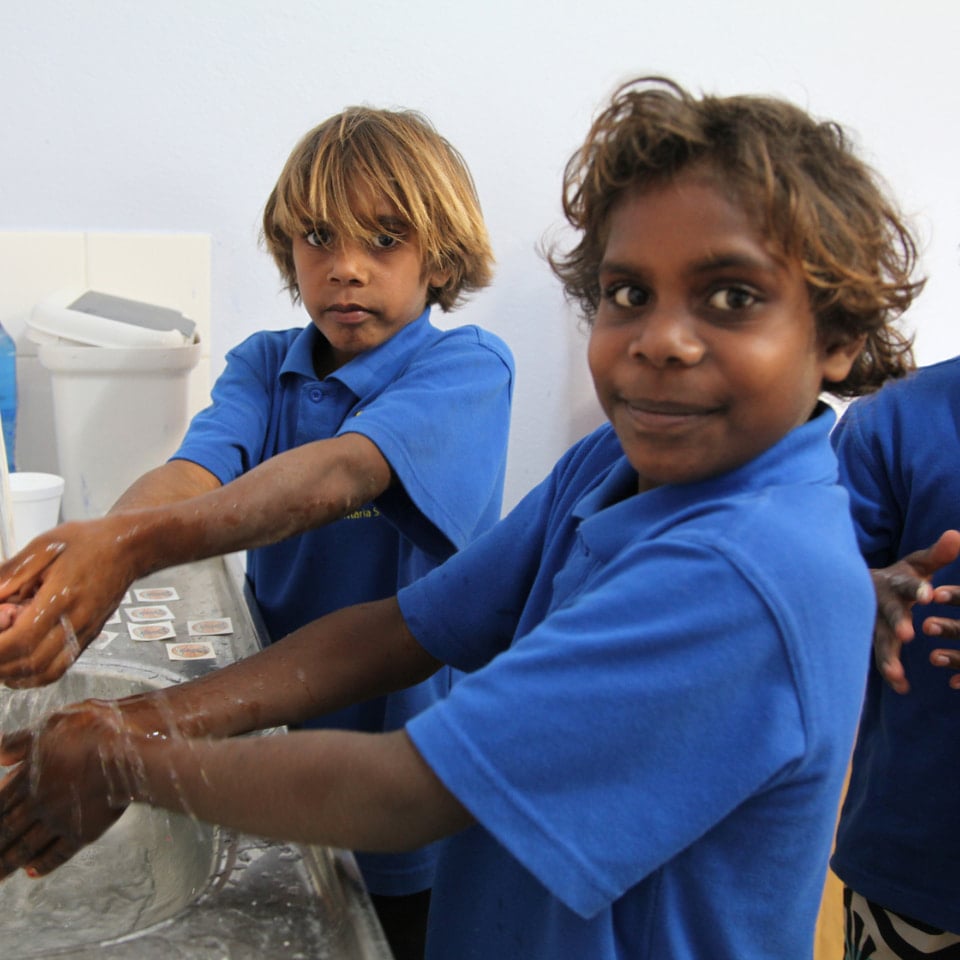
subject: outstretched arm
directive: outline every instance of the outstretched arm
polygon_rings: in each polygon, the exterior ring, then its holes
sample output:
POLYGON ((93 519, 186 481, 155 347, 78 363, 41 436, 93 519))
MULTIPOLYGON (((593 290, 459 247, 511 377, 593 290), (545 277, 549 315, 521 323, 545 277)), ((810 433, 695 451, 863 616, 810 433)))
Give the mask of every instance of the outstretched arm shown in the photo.
POLYGON ((19 601, 15 616, 0 617, 0 631, 5 631, 18 619, 17 628, 0 634, 0 677, 15 687, 17 674, 23 674, 25 685, 56 679, 99 631, 137 575, 130 547, 132 540, 129 518, 118 515, 126 510, 167 504, 203 494, 220 487, 217 478, 192 462, 178 460, 166 464, 137 479, 104 519, 66 523, 33 539, 20 553, 0 567, 0 597, 19 601))
POLYGON ((404 842, 416 847, 435 826, 458 822, 459 805, 442 791, 403 734, 378 735, 309 733, 239 742, 221 739, 253 730, 294 722, 422 680, 440 666, 410 635, 395 599, 338 610, 250 658, 186 684, 113 702, 89 701, 57 713, 36 732, 10 733, 0 741, 0 764, 16 765, 0 786, 0 878, 23 866, 37 873, 49 872, 108 827, 128 802, 135 799, 189 812, 208 820, 287 839, 335 841, 311 830, 328 829, 328 825, 310 823, 322 803, 337 830, 365 830, 373 849, 396 849, 404 842), (410 821, 419 802, 427 803, 433 819, 410 821), (274 807, 277 820, 262 815, 274 807), (380 824, 387 813, 394 826, 380 824), (384 833, 402 826, 401 834, 384 833))
MULTIPOLYGON (((898 693, 907 693, 910 688, 900 657, 901 646, 914 638, 912 611, 915 603, 960 603, 960 587, 938 587, 936 593, 928 580, 936 571, 957 559, 960 554, 960 532, 948 529, 930 547, 911 553, 889 567, 872 571, 878 606, 874 640, 874 656, 877 667, 888 684, 898 693)), ((924 632, 934 636, 960 636, 960 623, 947 618, 928 618, 924 623, 924 632)), ((955 651, 934 651, 930 660, 936 665, 952 666, 960 670, 960 658, 955 651), (944 654, 953 654, 949 662, 933 659, 944 654)), ((960 687, 960 678, 953 678, 951 685, 960 687)))
POLYGON ((17 555, 0 567, 0 603, 11 600, 23 605, 11 626, 0 632, 0 680, 11 686, 37 686, 57 679, 97 634, 134 580, 170 566, 272 543, 335 520, 381 494, 391 484, 391 468, 372 441, 356 433, 335 438, 314 442, 276 456, 223 487, 204 469, 185 461, 171 462, 137 481, 105 518, 64 524, 32 541, 17 555))

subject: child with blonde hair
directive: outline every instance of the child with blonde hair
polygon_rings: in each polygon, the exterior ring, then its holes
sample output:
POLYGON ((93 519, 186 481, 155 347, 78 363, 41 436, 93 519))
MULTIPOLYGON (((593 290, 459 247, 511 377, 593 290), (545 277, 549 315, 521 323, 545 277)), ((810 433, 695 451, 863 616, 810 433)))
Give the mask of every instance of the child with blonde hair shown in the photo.
MULTIPOLYGON (((248 550, 247 573, 270 636, 274 641, 340 606, 391 596, 500 519, 513 379, 513 358, 502 340, 471 324, 444 331, 431 324, 431 305, 447 312, 490 281, 493 255, 471 176, 460 154, 419 113, 352 106, 310 131, 292 151, 265 206, 262 236, 294 301, 302 304, 311 321, 303 328, 258 331, 230 352, 208 408, 196 416, 173 460, 137 480, 104 519, 62 526, 34 541, 0 569, 0 599, 22 598, 27 607, 0 637, 0 678, 15 686, 47 682, 62 673, 79 651, 67 642, 71 628, 81 648, 92 640, 134 579, 161 568, 235 550, 248 550)), ((420 957, 435 851, 427 849, 401 855, 357 856, 396 958, 420 957)), ((396 729, 449 690, 451 672, 444 670, 414 687, 321 716, 300 719, 308 725, 374 732, 396 729)), ((11 615, 0 605, 0 626, 11 615)))

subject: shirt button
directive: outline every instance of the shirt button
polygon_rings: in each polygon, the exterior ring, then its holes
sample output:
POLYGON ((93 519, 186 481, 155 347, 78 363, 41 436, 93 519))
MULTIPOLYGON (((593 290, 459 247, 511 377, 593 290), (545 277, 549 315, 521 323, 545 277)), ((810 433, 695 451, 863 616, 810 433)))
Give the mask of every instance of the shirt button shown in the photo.
POLYGON ((315 387, 310 389, 309 395, 311 400, 316 403, 321 401, 323 399, 324 395, 323 391, 319 388, 315 387))

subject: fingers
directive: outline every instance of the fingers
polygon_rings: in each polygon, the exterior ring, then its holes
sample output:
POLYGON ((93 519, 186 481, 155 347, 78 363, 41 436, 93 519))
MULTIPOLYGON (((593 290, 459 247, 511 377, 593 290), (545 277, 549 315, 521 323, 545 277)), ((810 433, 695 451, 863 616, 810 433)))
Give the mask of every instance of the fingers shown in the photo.
MULTIPOLYGON (((909 691, 909 684, 900 657, 903 641, 896 631, 892 630, 879 619, 875 628, 873 647, 874 659, 877 668, 887 683, 898 693, 905 693, 909 691)), ((913 632, 911 627, 911 637, 913 632)))
POLYGON ((21 635, 16 624, 8 633, 11 639, 7 641, 7 634, 0 634, 0 681, 12 688, 24 688, 42 686, 59 679, 82 652, 82 647, 71 630, 68 631, 69 619, 63 615, 49 630, 41 635, 39 640, 31 642, 27 633, 25 641, 20 639, 21 635))
MULTIPOLYGON (((930 654, 929 660, 933 666, 944 668, 956 671, 960 671, 960 651, 951 649, 935 649, 930 654)), ((960 690, 960 673, 955 673, 949 678, 948 683, 951 688, 956 690, 960 690)))
POLYGON ((26 864, 23 868, 28 875, 35 878, 47 875, 69 860, 82 848, 83 844, 70 841, 62 837, 58 837, 41 850, 40 854, 26 864))
POLYGON ((925 551, 919 552, 926 555, 920 563, 927 565, 921 571, 924 576, 929 576, 948 564, 954 562, 960 555, 960 531, 954 530, 949 530, 940 535, 936 543, 925 551))
MULTIPOLYGON (((0 736, 0 766, 13 766, 26 758, 34 739, 34 735, 31 731, 23 730, 0 736)), ((2 815, 3 807, 2 803, 3 791, 3 785, 9 777, 0 783, 0 815, 2 815)))
POLYGON ((21 868, 28 868, 39 860, 44 866, 53 861, 40 860, 44 851, 51 847, 56 841, 40 823, 36 822, 31 825, 13 840, 0 854, 0 881, 21 868))
POLYGON ((0 602, 0 631, 8 629, 13 624, 20 609, 20 605, 14 603, 4 602, 0 602))
POLYGON ((896 645, 895 655, 899 657, 899 644, 910 641, 914 635, 911 611, 916 602, 928 602, 933 592, 926 581, 916 576, 903 560, 892 566, 871 571, 877 602, 877 635, 892 646, 896 645))
POLYGON ((960 605, 960 586, 952 585, 943 585, 935 588, 932 599, 933 602, 944 605, 960 605))
POLYGON ((877 659, 877 667, 885 681, 896 693, 905 694, 909 692, 910 688, 902 662, 898 657, 891 657, 885 660, 877 659))
POLYGON ((33 540, 16 555, 0 565, 0 601, 21 601, 33 595, 37 588, 40 575, 56 558, 65 549, 65 544, 57 537, 51 535, 57 531, 52 531, 33 540))
POLYGON ((54 840, 38 822, 28 803, 28 778, 23 768, 19 767, 4 779, 0 807, 0 880, 31 863, 54 840))

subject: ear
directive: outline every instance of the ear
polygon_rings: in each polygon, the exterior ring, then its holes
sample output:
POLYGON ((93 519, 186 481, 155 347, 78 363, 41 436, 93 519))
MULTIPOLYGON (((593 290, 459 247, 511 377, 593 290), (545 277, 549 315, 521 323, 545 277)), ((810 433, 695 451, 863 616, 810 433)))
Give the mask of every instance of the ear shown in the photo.
POLYGON ((842 382, 848 375, 855 361, 863 349, 867 338, 866 333, 855 338, 829 346, 825 350, 822 369, 822 377, 825 382, 832 383, 842 382))
POLYGON ((427 275, 427 287, 434 289, 443 289, 449 283, 452 278, 452 271, 442 271, 438 270, 427 275))

